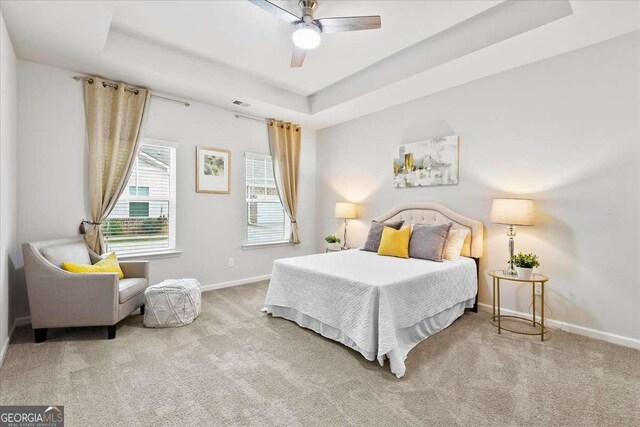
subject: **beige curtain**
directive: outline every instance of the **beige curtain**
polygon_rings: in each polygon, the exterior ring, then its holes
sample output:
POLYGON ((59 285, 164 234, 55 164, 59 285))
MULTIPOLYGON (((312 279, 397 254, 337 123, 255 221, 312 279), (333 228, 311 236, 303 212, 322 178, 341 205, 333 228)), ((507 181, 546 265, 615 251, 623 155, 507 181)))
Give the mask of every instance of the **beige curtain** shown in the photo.
POLYGON ((301 143, 301 127, 295 124, 269 119, 267 124, 275 181, 279 196, 287 214, 291 220, 293 244, 300 244, 297 220, 297 205, 298 200, 297 195, 300 157, 301 143))
POLYGON ((150 94, 147 89, 127 87, 123 82, 115 85, 97 77, 84 80, 85 103, 89 151, 89 205, 92 221, 83 221, 86 243, 95 253, 103 254, 104 244, 100 224, 110 213, 127 183, 137 151, 139 134, 145 110, 150 94))

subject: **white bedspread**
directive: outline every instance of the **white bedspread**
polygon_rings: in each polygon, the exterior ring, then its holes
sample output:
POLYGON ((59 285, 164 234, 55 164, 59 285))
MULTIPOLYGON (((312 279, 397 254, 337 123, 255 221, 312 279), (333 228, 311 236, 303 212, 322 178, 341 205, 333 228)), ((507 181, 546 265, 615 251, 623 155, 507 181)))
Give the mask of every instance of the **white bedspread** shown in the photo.
POLYGON ((350 346, 370 360, 378 359, 382 363, 386 355, 401 359, 402 366, 392 367, 392 371, 399 377, 404 375, 404 360, 408 351, 422 339, 410 345, 403 341, 402 335, 415 335, 415 330, 405 328, 425 328, 426 320, 440 314, 439 328, 430 335, 452 323, 474 299, 477 291, 476 265, 472 259, 462 257, 458 260, 439 263, 416 259, 403 259, 380 256, 374 253, 356 250, 338 252, 275 260, 271 279, 265 302, 266 311, 296 321, 290 310, 283 314, 282 307, 297 310, 307 320, 300 325, 309 327, 310 319, 314 319, 344 335, 339 339, 329 336, 350 346), (449 308, 456 313, 454 317, 448 312, 449 308))

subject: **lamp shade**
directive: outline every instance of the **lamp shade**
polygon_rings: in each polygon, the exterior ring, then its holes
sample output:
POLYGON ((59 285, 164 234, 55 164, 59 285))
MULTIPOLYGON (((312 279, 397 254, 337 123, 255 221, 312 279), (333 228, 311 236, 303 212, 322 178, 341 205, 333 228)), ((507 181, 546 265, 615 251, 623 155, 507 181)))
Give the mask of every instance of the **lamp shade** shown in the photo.
POLYGON ((340 202, 335 204, 334 216, 337 218, 350 219, 357 218, 356 205, 357 204, 344 202, 340 202))
POLYGON ((533 225, 534 221, 534 204, 533 200, 523 199, 493 199, 490 217, 490 222, 495 223, 509 225, 533 225))

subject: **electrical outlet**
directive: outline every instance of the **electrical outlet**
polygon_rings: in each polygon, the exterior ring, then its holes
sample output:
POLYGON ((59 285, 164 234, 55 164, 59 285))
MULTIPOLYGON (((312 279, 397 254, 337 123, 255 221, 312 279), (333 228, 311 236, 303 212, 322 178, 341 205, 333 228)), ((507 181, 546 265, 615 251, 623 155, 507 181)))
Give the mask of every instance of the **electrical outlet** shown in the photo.
POLYGON ((234 265, 234 258, 228 258, 228 267, 234 267, 235 263, 234 265))
POLYGON ((539 283, 536 283, 535 286, 534 291, 535 295, 541 295, 541 286, 543 286, 539 283))

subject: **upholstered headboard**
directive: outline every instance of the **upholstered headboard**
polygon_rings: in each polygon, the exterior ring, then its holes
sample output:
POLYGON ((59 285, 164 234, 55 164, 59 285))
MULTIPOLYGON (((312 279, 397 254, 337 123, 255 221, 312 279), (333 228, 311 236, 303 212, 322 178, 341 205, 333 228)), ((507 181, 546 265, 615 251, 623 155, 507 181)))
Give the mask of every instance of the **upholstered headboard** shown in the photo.
POLYGON ((462 255, 475 258, 481 258, 483 250, 483 224, 476 220, 464 216, 439 203, 433 202, 420 202, 402 205, 384 214, 374 218, 375 221, 382 222, 390 220, 405 220, 405 225, 414 224, 425 224, 430 225, 448 222, 453 222, 453 229, 468 229, 470 232, 465 241, 462 251, 462 255))

